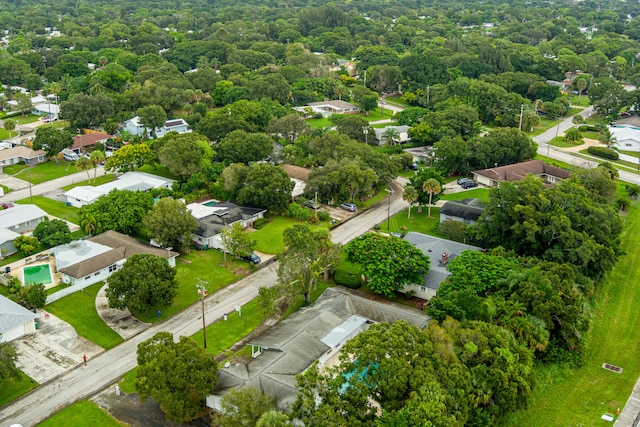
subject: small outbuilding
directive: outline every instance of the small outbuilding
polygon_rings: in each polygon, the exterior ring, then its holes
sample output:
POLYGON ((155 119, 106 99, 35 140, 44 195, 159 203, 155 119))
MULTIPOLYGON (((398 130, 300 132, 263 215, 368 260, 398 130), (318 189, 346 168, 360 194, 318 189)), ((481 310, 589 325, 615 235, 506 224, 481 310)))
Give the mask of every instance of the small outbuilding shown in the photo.
POLYGON ((35 332, 36 328, 35 322, 36 314, 2 295, 0 295, 0 342, 9 342, 30 333, 35 332))

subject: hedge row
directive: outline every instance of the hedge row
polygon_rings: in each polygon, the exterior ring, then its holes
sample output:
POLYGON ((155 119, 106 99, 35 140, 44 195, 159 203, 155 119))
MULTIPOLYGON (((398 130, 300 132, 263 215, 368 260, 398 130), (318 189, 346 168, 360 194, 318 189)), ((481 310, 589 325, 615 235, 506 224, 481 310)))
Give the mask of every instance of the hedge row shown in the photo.
POLYGON ((611 160, 618 160, 619 156, 617 152, 611 149, 605 147, 591 146, 588 149, 588 153, 593 155, 599 157, 611 160))

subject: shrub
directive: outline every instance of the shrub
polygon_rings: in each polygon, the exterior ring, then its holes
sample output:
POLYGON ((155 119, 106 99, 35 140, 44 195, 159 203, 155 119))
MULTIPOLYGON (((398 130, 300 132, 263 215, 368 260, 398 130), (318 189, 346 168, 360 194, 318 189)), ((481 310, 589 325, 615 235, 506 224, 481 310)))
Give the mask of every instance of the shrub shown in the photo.
POLYGON ((349 288, 356 289, 360 288, 362 284, 361 274, 350 273, 346 271, 339 268, 335 272, 334 277, 334 281, 338 284, 349 288))
POLYGON ((462 222, 456 221, 445 221, 440 223, 438 227, 438 231, 445 237, 450 240, 461 242, 465 242, 468 240, 467 229, 467 225, 462 222))
POLYGON ((294 203, 289 204, 287 213, 289 216, 302 221, 308 221, 311 219, 312 215, 310 210, 305 208, 294 202, 294 203))
POLYGON ((637 198, 640 193, 640 186, 639 186, 635 184, 631 184, 627 183, 629 184, 625 184, 626 191, 630 198, 635 199, 637 198))
POLYGON ((270 222, 272 220, 269 218, 263 218, 256 220, 253 224, 253 228, 257 230, 261 229, 262 228, 270 222))
POLYGON ((611 160, 618 160, 619 156, 617 152, 611 149, 604 147, 592 146, 588 148, 588 153, 593 155, 599 157, 611 160))
POLYGON ((586 132, 587 130, 587 126, 585 125, 581 125, 577 128, 578 130, 578 131, 582 132, 586 132))
POLYGON ((616 200, 616 205, 619 210, 623 211, 627 211, 629 208, 631 204, 631 199, 627 197, 623 197, 616 200))
POLYGON ((319 210, 317 214, 320 221, 326 221, 330 220, 331 216, 329 212, 326 210, 319 210))

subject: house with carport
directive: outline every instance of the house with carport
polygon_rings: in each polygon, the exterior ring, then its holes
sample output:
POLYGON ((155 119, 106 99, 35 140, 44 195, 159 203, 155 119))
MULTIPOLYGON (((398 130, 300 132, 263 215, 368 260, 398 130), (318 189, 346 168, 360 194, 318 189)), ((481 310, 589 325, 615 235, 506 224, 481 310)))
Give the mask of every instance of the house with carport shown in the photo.
POLYGON ((430 269, 428 273, 424 275, 423 283, 405 285, 401 292, 406 293, 410 293, 414 296, 427 300, 429 300, 435 296, 440 285, 447 277, 451 275, 447 268, 448 263, 451 261, 463 251, 470 250, 481 251, 482 249, 478 247, 433 236, 415 232, 410 232, 403 238, 424 253, 430 260, 430 269))
POLYGON ((35 332, 36 328, 35 322, 36 314, 6 297, 0 294, 0 342, 10 342, 30 333, 35 332))

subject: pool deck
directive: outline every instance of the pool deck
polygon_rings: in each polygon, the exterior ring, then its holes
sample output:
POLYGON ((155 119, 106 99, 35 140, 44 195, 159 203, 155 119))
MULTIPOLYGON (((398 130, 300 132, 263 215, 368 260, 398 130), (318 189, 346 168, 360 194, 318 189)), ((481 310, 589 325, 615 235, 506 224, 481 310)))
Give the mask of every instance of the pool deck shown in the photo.
MULTIPOLYGON (((51 276, 53 281, 54 282, 45 286, 45 290, 56 286, 62 283, 61 274, 56 272, 54 256, 48 254, 50 254, 51 249, 49 249, 7 265, 11 268, 10 275, 11 275, 19 279, 23 283, 23 271, 24 267, 43 264, 49 264, 51 276)), ((4 267, 2 267, 3 271, 4 267)))

